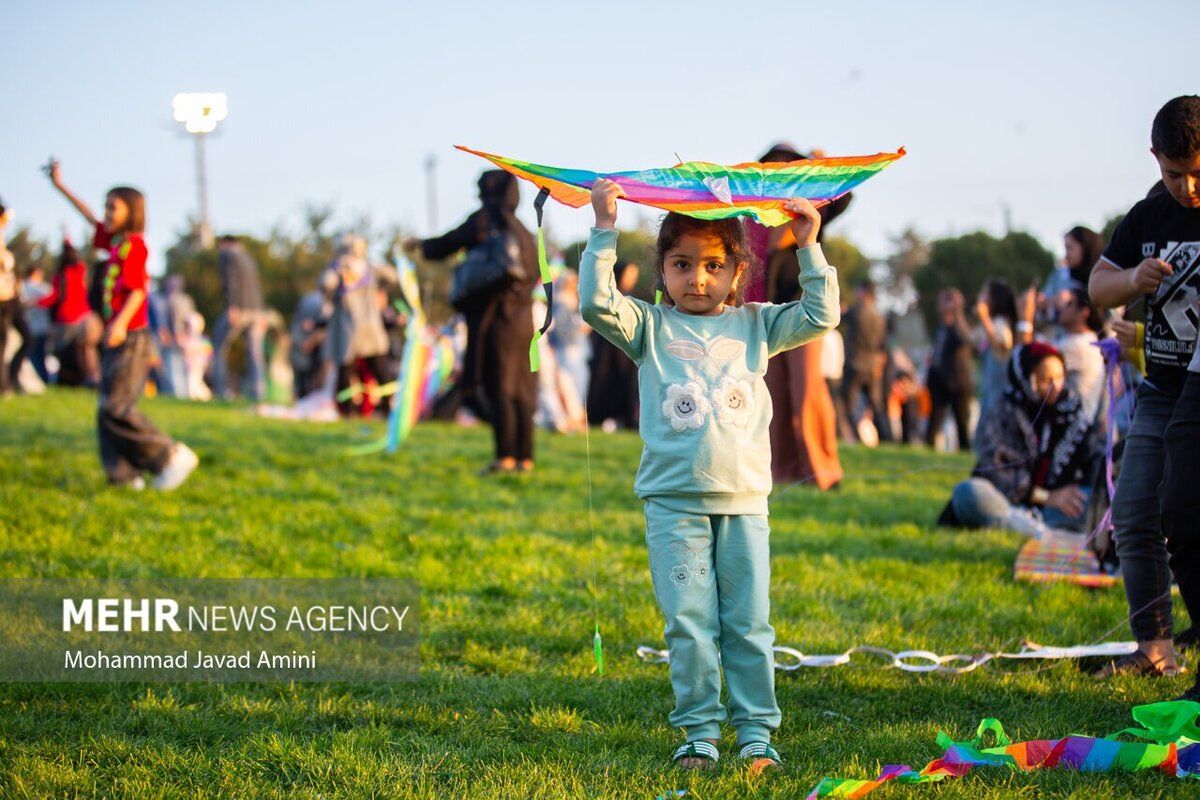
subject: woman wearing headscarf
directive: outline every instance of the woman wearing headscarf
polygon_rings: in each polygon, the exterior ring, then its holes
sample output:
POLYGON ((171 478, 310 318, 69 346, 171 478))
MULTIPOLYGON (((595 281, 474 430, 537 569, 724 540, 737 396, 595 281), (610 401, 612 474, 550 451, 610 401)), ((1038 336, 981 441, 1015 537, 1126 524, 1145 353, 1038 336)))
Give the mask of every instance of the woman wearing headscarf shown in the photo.
POLYGON ((460 226, 437 238, 407 241, 406 248, 420 251, 425 259, 441 260, 461 251, 482 247, 495 230, 514 238, 525 276, 507 283, 478 306, 464 313, 468 334, 460 383, 478 414, 492 422, 496 457, 485 472, 529 471, 533 469, 534 414, 537 402, 536 376, 530 371, 529 350, 534 331, 532 291, 539 277, 535 239, 514 214, 520 201, 516 178, 503 170, 484 171, 478 183, 481 208, 472 213, 460 226))
MULTIPOLYGON (((837 486, 843 475, 837 450, 837 417, 831 394, 821 368, 822 342, 818 340, 771 357, 765 378, 771 397, 774 411, 770 427, 773 478, 776 483, 810 482, 823 491, 837 486)), ((761 267, 748 286, 745 295, 745 301, 783 303, 800 299, 798 262, 795 253, 798 246, 785 225, 770 229, 750 220, 747 227, 755 259, 761 267)), ((810 158, 786 142, 773 145, 761 158, 759 162, 786 162, 810 158)), ((818 237, 820 243, 827 224, 843 212, 852 199, 848 194, 819 209, 822 223, 818 237)))
POLYGON ((1085 412, 1079 398, 1066 381, 1066 369, 1061 353, 1048 343, 1036 342, 1015 349, 1008 365, 1010 382, 997 407, 983 422, 978 438, 979 458, 971 477, 955 486, 951 500, 938 523, 961 527, 1003 527, 1038 538, 1060 529, 1079 531, 1084 523, 1092 470, 1103 460, 1094 420, 1085 412))

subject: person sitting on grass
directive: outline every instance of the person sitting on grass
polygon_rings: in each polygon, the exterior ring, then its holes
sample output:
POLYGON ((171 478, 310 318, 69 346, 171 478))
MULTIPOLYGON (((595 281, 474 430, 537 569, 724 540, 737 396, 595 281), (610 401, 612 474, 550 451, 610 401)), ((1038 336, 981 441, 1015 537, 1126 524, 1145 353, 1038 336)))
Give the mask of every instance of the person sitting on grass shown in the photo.
POLYGON ((740 219, 700 220, 673 213, 665 215, 658 237, 658 272, 665 288, 663 304, 653 305, 622 295, 616 288, 616 201, 623 191, 617 183, 599 178, 591 189, 595 220, 579 270, 580 309, 585 321, 639 365, 640 432, 645 445, 633 490, 644 500, 652 583, 664 617, 676 707, 669 717, 670 725, 685 728, 686 740, 672 757, 684 769, 715 767, 725 708, 720 702, 722 670, 728 685, 731 716, 742 758, 755 770, 782 763, 770 741, 782 718, 774 693, 774 631, 769 622, 769 536, 767 499, 772 487, 769 438, 772 404, 764 378, 769 356, 819 338, 839 323, 837 272, 827 264, 817 241, 820 215, 808 200, 788 201, 798 252, 801 300, 784 304, 740 303, 751 255, 745 226, 740 219))
POLYGON ((1076 394, 1067 384, 1065 363, 1060 352, 1050 344, 1035 342, 1016 348, 1009 362, 1009 384, 1001 399, 984 421, 978 438, 980 455, 971 477, 958 484, 938 521, 940 525, 971 528, 990 527, 1012 530, 1036 538, 1066 536, 1063 542, 1075 541, 1085 522, 1091 473, 1102 460, 1097 427, 1076 394))

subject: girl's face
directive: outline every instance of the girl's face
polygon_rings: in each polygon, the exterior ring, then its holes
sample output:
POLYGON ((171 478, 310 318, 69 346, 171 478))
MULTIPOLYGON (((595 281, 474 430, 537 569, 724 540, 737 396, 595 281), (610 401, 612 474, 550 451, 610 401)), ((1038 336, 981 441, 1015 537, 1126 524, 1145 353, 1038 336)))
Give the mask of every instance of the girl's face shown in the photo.
POLYGON ((729 264, 724 246, 718 237, 685 233, 665 254, 662 267, 666 289, 678 310, 692 315, 714 316, 722 313, 725 301, 734 290, 746 263, 729 264))
POLYGON ((1030 383, 1038 399, 1051 406, 1057 402, 1065 384, 1065 368, 1062 360, 1056 357, 1046 357, 1035 368, 1030 379, 1030 383))
POLYGON ((106 198, 104 209, 104 218, 103 223, 106 233, 113 234, 123 230, 128 222, 129 212, 128 205, 120 198, 110 193, 106 198))
POLYGON ((1084 256, 1082 245, 1070 235, 1063 238, 1066 256, 1066 263, 1069 268, 1076 268, 1080 266, 1084 256))

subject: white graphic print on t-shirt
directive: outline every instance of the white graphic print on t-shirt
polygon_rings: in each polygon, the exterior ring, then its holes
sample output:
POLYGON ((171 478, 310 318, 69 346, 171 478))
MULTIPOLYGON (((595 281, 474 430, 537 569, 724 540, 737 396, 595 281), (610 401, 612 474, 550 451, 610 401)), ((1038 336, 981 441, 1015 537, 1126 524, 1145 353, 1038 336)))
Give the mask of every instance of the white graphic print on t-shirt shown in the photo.
POLYGON ((1200 310, 1196 307, 1200 294, 1200 242, 1170 243, 1161 251, 1160 258, 1172 266, 1173 274, 1164 280, 1151 303, 1146 335, 1148 361, 1171 366, 1183 365, 1192 357, 1200 325, 1200 310))

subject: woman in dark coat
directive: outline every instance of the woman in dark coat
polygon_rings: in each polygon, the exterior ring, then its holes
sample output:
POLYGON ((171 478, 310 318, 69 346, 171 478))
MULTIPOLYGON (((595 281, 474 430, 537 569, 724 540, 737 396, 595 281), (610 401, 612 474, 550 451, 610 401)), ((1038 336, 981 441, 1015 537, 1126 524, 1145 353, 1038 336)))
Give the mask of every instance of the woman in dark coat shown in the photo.
MULTIPOLYGON (((627 355, 593 329, 590 335, 592 354, 590 365, 590 377, 586 402, 588 420, 592 423, 600 423, 605 431, 621 428, 637 429, 639 421, 638 372, 637 366, 627 355)), ((619 259, 614 267, 614 277, 618 290, 625 295, 633 293, 637 283, 639 268, 637 264, 619 259)))
POLYGON ((536 241, 515 215, 520 197, 516 178, 501 170, 489 170, 480 177, 478 185, 481 208, 470 215, 460 226, 439 237, 408 243, 427 259, 439 260, 482 245, 494 229, 513 235, 519 245, 520 261, 525 269, 525 277, 509 284, 477 308, 465 313, 468 335, 460 384, 477 412, 493 425, 496 458, 485 471, 492 472, 532 471, 533 467, 533 417, 536 407, 536 376, 530 371, 529 350, 534 331, 532 293, 539 276, 536 241))

